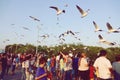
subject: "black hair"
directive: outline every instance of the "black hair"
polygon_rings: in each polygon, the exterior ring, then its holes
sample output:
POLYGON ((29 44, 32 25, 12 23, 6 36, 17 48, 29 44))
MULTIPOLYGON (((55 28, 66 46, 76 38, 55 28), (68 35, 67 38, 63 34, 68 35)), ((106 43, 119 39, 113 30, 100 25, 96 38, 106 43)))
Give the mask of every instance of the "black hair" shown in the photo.
POLYGON ((100 50, 100 55, 98 56, 105 56, 107 53, 107 51, 105 50, 100 50))
POLYGON ((45 57, 41 57, 39 60, 39 64, 42 64, 48 61, 46 59, 45 57))
POLYGON ((116 58, 115 56, 116 61, 120 61, 120 55, 116 55, 116 58))

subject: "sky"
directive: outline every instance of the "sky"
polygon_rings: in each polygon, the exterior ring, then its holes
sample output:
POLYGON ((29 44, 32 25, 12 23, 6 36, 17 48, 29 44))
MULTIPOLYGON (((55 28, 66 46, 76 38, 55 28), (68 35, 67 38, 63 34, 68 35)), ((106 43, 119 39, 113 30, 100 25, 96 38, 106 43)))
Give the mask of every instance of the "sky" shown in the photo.
MULTIPOLYGON (((70 30, 74 32, 78 32, 80 33, 75 35, 81 40, 79 40, 75 39, 72 35, 65 36, 65 40, 64 43, 69 44, 73 44, 71 43, 78 44, 83 44, 89 46, 109 47, 111 47, 105 44, 99 43, 98 34, 102 35, 105 39, 111 42, 115 42, 120 45, 120 33, 112 33, 108 34, 107 31, 106 23, 108 22, 114 27, 112 28, 116 28, 120 27, 120 14, 119 16, 120 10, 120 1, 118 0, 69 0, 0 0, 0 44, 0 49, 4 49, 6 45, 17 44, 25 44, 27 43, 35 45, 45 45, 52 46, 60 44, 58 39, 59 35, 67 31, 68 30, 70 30), (81 14, 80 13, 76 7, 77 4, 79 6, 84 10, 90 9, 87 16, 83 18, 81 18, 81 14), (56 15, 56 11, 49 6, 53 6, 57 7, 62 10, 64 9, 66 12, 59 15, 56 15), (98 24, 100 28, 104 30, 103 32, 94 32, 95 28, 93 24, 93 20, 94 21, 98 24), (40 20, 41 21, 35 21, 31 18, 28 16, 32 16, 40 20), (44 39, 41 36, 45 34, 49 34, 49 37, 44 39), (30 30, 28 30, 24 28, 28 28, 30 30), (38 44, 37 41, 41 41, 38 44)), ((117 45, 116 45, 112 47, 114 47, 119 46, 117 45)))

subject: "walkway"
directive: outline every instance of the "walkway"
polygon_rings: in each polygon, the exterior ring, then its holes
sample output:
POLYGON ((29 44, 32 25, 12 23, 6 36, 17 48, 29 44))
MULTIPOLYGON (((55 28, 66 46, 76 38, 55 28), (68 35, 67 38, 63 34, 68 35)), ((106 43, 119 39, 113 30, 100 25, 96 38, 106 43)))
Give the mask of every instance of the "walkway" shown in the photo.
POLYGON ((15 70, 15 74, 14 75, 8 74, 10 75, 5 75, 4 80, 21 80, 21 68, 19 66, 19 68, 15 70))

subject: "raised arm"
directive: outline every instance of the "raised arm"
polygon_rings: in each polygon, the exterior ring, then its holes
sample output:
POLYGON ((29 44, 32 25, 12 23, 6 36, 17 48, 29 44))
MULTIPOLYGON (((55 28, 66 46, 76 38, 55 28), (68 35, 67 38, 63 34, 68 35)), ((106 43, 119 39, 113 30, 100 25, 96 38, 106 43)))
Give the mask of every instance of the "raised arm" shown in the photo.
POLYGON ((60 50, 60 53, 63 57, 64 58, 66 59, 67 58, 65 54, 63 54, 60 50))

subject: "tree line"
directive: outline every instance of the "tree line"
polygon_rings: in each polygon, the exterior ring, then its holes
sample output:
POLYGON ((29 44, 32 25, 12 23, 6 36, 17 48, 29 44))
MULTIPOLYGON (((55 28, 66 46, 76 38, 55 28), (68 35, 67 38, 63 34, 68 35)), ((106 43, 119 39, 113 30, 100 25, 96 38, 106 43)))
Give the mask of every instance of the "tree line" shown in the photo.
POLYGON ((16 54, 21 53, 21 54, 24 53, 29 53, 27 54, 31 53, 32 54, 37 53, 41 53, 47 56, 47 57, 51 57, 51 54, 57 55, 61 50, 63 53, 65 52, 69 53, 67 52, 72 52, 74 54, 79 53, 83 53, 81 52, 87 53, 87 55, 90 59, 95 60, 97 56, 97 55, 101 49, 105 49, 108 53, 108 58, 109 58, 111 62, 115 60, 115 56, 119 54, 120 54, 120 47, 114 47, 104 48, 96 46, 87 46, 80 44, 75 45, 77 44, 66 44, 53 46, 47 47, 49 46, 37 46, 30 44, 24 44, 26 45, 20 44, 13 44, 11 45, 7 45, 5 48, 5 52, 8 53, 16 54))

